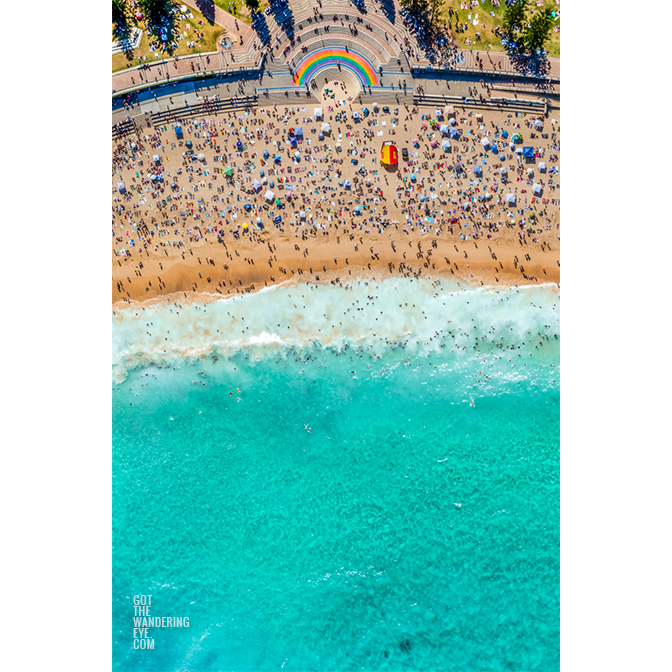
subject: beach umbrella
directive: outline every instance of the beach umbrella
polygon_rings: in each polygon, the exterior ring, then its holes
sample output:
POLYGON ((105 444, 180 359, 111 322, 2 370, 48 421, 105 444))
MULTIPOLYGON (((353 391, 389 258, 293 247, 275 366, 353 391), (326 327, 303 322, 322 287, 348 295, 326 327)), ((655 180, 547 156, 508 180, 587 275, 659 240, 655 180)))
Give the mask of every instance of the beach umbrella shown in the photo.
POLYGON ((266 184, 268 182, 268 178, 264 176, 261 181, 263 183, 261 184, 266 184))
POLYGON ((540 162, 538 165, 539 170, 541 173, 545 173, 546 171, 546 166, 545 162, 540 162))
POLYGON ((255 178, 253 181, 252 185, 254 190, 257 191, 262 188, 261 182, 255 178))
POLYGON ((542 193, 543 189, 541 184, 537 183, 535 183, 532 188, 533 193, 535 193, 535 195, 540 196, 542 193))
POLYGON ((449 124, 454 126, 455 125, 457 124, 457 121, 455 117, 451 117, 449 120, 449 124))
POLYGON ((329 133, 330 131, 330 124, 325 122, 321 126, 321 132, 324 133, 329 133))
POLYGON ((203 153, 199 153, 197 157, 199 161, 203 162, 204 160, 205 162, 205 155, 203 153))
POLYGON ((261 225, 262 221, 261 217, 257 217, 256 219, 256 223, 261 225))
POLYGON ((515 149, 516 154, 520 155, 519 156, 523 154, 523 148, 519 147, 515 149))
POLYGON ((506 203, 515 205, 516 203, 516 198, 515 194, 509 192, 506 196, 506 203))
POLYGON ((450 151, 451 147, 450 141, 448 140, 443 140, 442 143, 442 147, 444 151, 450 151))
POLYGON ((506 175, 507 173, 508 172, 506 167, 502 167, 500 170, 500 174, 502 175, 506 175))
POLYGON ((248 211, 251 210, 251 204, 247 203, 243 205, 244 209, 244 210, 248 211))
POLYGON ((242 143, 241 141, 237 141, 236 146, 239 151, 242 147, 242 143))
POLYGON ((318 136, 318 139, 321 141, 325 140, 324 139, 324 135, 321 131, 318 136))
POLYGON ((491 146, 491 150, 493 153, 497 153, 498 149, 496 143, 492 143, 491 146))
POLYGON ((507 139, 508 137, 508 132, 507 130, 503 130, 502 133, 502 137, 503 139, 507 139))
POLYGON ((233 175, 233 172, 232 167, 228 166, 227 165, 224 169, 224 175, 229 177, 233 175))
POLYGON ((482 167, 479 165, 475 165, 474 168, 474 173, 480 175, 482 174, 482 167))
POLYGON ((270 188, 274 188, 275 184, 274 180, 270 180, 269 185, 270 188))
POLYGON ((498 158, 499 158, 500 161, 504 161, 505 159, 506 158, 504 153, 501 153, 498 158))
POLYGON ((299 215, 301 219, 305 219, 306 218, 306 214, 303 210, 299 212, 299 215))
POLYGON ((481 139, 481 143, 484 147, 488 147, 490 144, 489 139, 484 137, 484 138, 481 139))
POLYGON ((153 161, 158 164, 159 162, 160 164, 160 156, 156 154, 154 155, 153 156, 153 161))
POLYGON ((281 216, 275 216, 274 221, 276 223, 280 223, 282 220, 281 216))
POLYGON ((416 180, 416 176, 415 173, 412 173, 410 177, 411 181, 415 181, 416 180))
POLYGON ((260 170, 260 176, 263 177, 265 176, 265 172, 264 170, 260 170))
POLYGON ((118 182, 117 187, 120 193, 122 193, 126 192, 125 184, 122 180, 121 182, 118 182))
POLYGON ((532 168, 528 168, 527 171, 527 175, 530 176, 534 175, 534 172, 532 168))
POLYGON ((264 195, 264 198, 269 201, 272 201, 274 197, 274 192, 270 190, 267 190, 264 195))
POLYGON ((269 154, 268 150, 264 150, 263 153, 263 157, 264 159, 268 159, 269 158, 269 154))
POLYGON ((535 128, 539 130, 541 130, 543 127, 543 121, 539 119, 536 119, 534 122, 535 128))

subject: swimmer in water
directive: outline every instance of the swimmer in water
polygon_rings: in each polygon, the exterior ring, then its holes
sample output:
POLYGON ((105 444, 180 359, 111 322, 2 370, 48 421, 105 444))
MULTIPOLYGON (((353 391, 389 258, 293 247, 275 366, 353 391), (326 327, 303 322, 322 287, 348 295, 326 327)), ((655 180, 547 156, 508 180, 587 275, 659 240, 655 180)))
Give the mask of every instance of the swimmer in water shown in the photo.
POLYGON ((304 424, 304 428, 309 434, 311 431, 310 427, 306 424, 304 424))

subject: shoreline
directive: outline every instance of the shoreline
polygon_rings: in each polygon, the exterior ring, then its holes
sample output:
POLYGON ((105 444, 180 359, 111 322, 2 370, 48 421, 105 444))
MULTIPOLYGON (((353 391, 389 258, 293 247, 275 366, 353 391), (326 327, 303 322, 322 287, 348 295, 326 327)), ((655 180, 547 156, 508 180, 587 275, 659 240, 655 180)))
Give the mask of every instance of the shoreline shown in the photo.
POLYGON ((559 250, 535 249, 534 256, 525 244, 517 249, 470 241, 468 245, 456 245, 467 241, 438 239, 433 249, 429 237, 424 235, 418 252, 417 239, 404 247, 398 246, 395 252, 378 253, 378 259, 367 253, 338 257, 340 245, 325 245, 311 251, 310 260, 294 249, 295 255, 272 256, 273 260, 262 265, 251 256, 232 262, 223 244, 204 244, 182 258, 146 259, 131 278, 130 269, 118 265, 112 279, 113 309, 119 309, 130 304, 148 305, 174 299, 184 300, 197 295, 202 303, 279 286, 285 282, 342 283, 355 278, 370 277, 376 280, 392 277, 444 277, 473 286, 505 287, 551 283, 560 285, 559 250), (399 270, 399 263, 406 265, 399 270))
POLYGON ((534 281, 527 280, 519 274, 507 273, 498 275, 501 281, 486 282, 478 271, 471 277, 460 274, 451 274, 446 267, 438 267, 420 275, 405 274, 397 272, 389 273, 387 267, 379 266, 365 267, 350 267, 352 272, 345 277, 336 269, 318 274, 291 275, 263 285, 257 284, 236 287, 233 291, 225 293, 205 290, 193 291, 178 290, 170 292, 159 292, 147 297, 148 292, 139 291, 131 293, 131 298, 126 298, 112 302, 113 313, 135 307, 146 307, 174 302, 207 304, 247 294, 278 289, 283 286, 293 287, 302 284, 326 285, 331 284, 347 285, 352 282, 365 280, 376 282, 393 278, 403 278, 422 279, 430 281, 438 279, 448 279, 472 289, 486 289, 493 290, 529 287, 554 287, 560 289, 559 273, 534 281))

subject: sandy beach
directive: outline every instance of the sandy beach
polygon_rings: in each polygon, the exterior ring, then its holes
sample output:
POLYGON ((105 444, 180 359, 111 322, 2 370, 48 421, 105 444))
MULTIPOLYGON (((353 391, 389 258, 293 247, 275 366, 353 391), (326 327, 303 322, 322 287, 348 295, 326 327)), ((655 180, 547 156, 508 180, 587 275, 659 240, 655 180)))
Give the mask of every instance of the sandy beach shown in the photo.
POLYGON ((344 282, 355 277, 381 278, 396 275, 423 277, 451 276, 473 285, 504 286, 560 282, 559 205, 560 111, 551 109, 547 118, 522 113, 454 107, 438 119, 434 108, 390 104, 388 112, 348 101, 347 85, 329 83, 321 107, 331 131, 319 139, 322 120, 314 119, 315 105, 272 105, 182 121, 182 139, 177 138, 173 123, 113 141, 112 305, 134 301, 217 297, 255 290, 285 281, 344 282), (399 151, 397 166, 384 166, 379 158, 383 141, 393 141, 399 151), (444 151, 441 123, 459 129, 459 139, 450 139, 450 151, 444 151), (534 147, 535 158, 523 158, 517 148, 534 147), (532 192, 534 184, 542 187, 541 196, 532 192), (289 142, 300 126, 304 134, 289 142), (508 194, 515 194, 515 204, 507 203, 508 194), (233 169, 231 178, 224 174, 225 167, 233 169), (505 183, 502 179, 502 167, 508 169, 505 183), (274 199, 263 197, 270 187, 274 199), (263 184, 254 189, 253 179, 263 184))

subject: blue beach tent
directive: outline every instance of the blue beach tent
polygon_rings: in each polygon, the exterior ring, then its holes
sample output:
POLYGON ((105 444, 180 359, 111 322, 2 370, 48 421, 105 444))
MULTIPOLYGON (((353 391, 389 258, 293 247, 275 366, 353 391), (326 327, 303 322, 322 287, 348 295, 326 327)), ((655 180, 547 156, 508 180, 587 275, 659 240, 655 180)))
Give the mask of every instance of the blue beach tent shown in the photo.
POLYGON ((534 158, 534 151, 533 147, 523 147, 523 157, 528 158, 534 158))
POLYGON ((179 124, 178 126, 175 126, 175 130, 176 138, 179 139, 183 139, 183 135, 182 128, 179 124))

